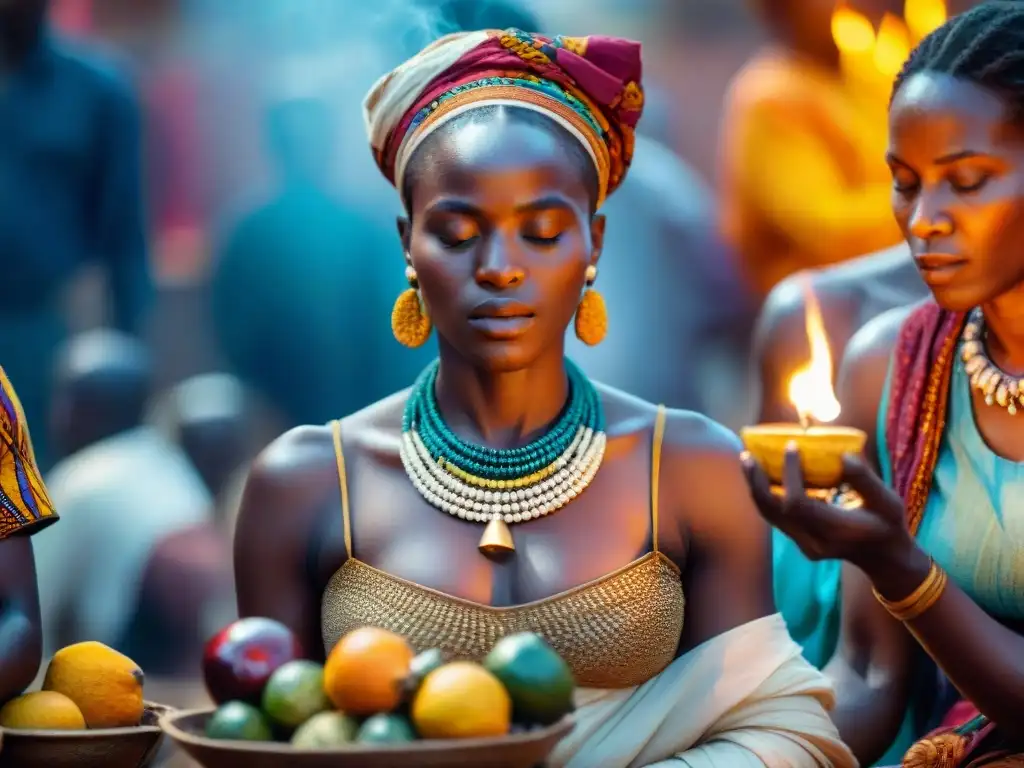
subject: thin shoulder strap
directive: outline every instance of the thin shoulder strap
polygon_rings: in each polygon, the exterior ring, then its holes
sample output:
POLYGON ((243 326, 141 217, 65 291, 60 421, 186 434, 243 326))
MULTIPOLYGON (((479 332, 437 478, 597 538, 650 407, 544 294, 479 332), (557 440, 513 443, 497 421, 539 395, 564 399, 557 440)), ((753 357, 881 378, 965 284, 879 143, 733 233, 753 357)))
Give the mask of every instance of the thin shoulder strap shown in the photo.
POLYGON ((352 547, 350 513, 347 477, 345 462, 342 444, 341 421, 336 419, 332 424, 332 428, 336 461, 341 497, 345 547, 347 557, 352 558, 352 547))
POLYGON ((661 457, 666 415, 665 405, 658 405, 652 443, 651 490, 652 545, 654 553, 659 551, 658 537, 659 525, 659 497, 661 457))

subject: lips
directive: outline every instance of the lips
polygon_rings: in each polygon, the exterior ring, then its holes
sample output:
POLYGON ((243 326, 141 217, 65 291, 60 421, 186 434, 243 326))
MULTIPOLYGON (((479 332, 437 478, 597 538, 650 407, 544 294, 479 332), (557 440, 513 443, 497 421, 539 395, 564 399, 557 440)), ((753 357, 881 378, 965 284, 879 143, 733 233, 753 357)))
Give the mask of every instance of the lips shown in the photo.
POLYGON ((967 259, 954 254, 940 253, 915 254, 914 260, 925 282, 933 286, 942 285, 951 281, 961 269, 969 263, 967 259))
POLYGON ((535 314, 529 306, 515 301, 492 299, 479 304, 469 315, 469 324, 483 335, 496 340, 506 340, 513 339, 525 333, 534 322, 535 314))

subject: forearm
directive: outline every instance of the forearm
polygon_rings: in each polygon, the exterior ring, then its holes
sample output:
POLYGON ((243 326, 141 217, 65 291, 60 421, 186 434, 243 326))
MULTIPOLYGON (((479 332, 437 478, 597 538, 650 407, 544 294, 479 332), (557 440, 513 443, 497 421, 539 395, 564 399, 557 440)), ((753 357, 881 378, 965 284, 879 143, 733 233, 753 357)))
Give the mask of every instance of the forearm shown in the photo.
MULTIPOLYGON (((956 688, 990 719, 1013 732, 1024 731, 1024 639, 992 618, 950 579, 939 600, 919 617, 905 624, 927 653, 932 657, 956 688)), ((908 553, 878 566, 869 576, 878 592, 887 600, 898 601, 910 595, 927 577, 931 562, 927 554, 915 545, 908 553)))
POLYGON ((35 623, 21 610, 11 605, 0 613, 0 705, 23 692, 36 676, 41 662, 42 648, 41 632, 38 623, 35 623))
POLYGON ((838 654, 823 671, 832 682, 837 694, 836 705, 830 714, 843 740, 863 765, 873 765, 886 751, 898 734, 904 711, 906 698, 905 692, 897 691, 887 677, 868 669, 865 674, 859 674, 838 654))

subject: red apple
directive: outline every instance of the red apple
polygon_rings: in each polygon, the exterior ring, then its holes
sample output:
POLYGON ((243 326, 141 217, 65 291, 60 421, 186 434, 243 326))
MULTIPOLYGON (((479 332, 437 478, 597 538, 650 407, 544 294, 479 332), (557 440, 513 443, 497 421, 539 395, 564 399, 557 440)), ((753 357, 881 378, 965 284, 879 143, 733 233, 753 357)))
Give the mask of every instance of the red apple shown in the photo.
POLYGON ((203 675, 208 692, 217 704, 238 699, 258 707, 267 680, 282 664, 303 658, 301 646, 295 634, 282 623, 267 618, 251 617, 234 622, 214 636, 205 647, 203 662, 203 675))

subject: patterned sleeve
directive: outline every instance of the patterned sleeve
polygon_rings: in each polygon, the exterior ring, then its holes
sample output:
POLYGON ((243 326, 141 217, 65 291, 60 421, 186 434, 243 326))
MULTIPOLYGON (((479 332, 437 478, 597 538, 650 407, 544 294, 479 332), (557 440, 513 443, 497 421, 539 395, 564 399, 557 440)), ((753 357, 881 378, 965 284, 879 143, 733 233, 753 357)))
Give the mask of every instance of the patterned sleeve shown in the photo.
POLYGON ((4 371, 0 367, 0 540, 17 533, 35 533, 58 519, 36 464, 28 429, 22 408, 11 384, 4 371))

